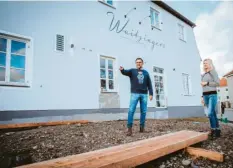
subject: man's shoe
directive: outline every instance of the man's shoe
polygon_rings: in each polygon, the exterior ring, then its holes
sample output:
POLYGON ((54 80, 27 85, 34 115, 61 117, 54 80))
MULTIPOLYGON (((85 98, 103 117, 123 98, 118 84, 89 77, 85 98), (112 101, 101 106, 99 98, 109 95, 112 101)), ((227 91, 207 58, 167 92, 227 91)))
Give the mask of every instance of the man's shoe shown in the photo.
POLYGON ((132 128, 128 128, 127 134, 125 135, 129 136, 132 136, 132 128))
POLYGON ((145 131, 144 127, 140 127, 140 133, 143 133, 145 131))

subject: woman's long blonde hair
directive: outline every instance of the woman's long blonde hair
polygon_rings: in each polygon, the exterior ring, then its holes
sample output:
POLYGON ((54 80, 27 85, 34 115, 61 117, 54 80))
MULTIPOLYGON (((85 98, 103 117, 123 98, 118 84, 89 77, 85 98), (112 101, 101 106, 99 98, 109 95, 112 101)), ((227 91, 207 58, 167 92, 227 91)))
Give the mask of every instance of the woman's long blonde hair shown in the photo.
MULTIPOLYGON (((213 64, 213 61, 211 59, 207 58, 208 59, 204 59, 203 62, 204 65, 204 62, 207 62, 211 68, 212 69, 214 70, 215 68, 213 64)), ((203 65, 203 73, 204 72, 206 72, 206 70, 203 65)))

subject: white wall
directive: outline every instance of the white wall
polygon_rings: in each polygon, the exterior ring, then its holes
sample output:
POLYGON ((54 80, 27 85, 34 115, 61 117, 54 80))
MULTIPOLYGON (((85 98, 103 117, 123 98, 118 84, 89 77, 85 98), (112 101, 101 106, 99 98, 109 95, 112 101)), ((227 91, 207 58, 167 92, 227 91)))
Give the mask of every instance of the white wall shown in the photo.
MULTIPOLYGON (((123 2, 117 1, 115 10, 99 2, 0 2, 0 29, 9 32, 31 37, 33 40, 33 62, 31 71, 33 75, 31 88, 26 88, 6 87, 0 86, 0 110, 32 110, 55 109, 86 109, 99 108, 99 90, 100 86, 99 77, 99 54, 115 57, 117 60, 117 68, 120 64, 126 68, 131 68, 135 66, 134 61, 136 57, 143 57, 146 63, 145 68, 150 72, 152 78, 152 66, 157 66, 165 69, 166 75, 166 83, 168 99, 168 106, 196 106, 200 105, 201 88, 200 85, 200 60, 194 36, 193 29, 169 13, 161 9, 151 2, 123 2), (130 13, 130 21, 127 26, 127 30, 139 30, 141 36, 145 34, 151 39, 165 43, 165 48, 155 47, 153 51, 149 50, 149 45, 143 45, 121 37, 122 35, 109 30, 109 25, 112 18, 106 14, 109 11, 114 12, 116 19, 121 19, 121 24, 127 20, 123 16, 134 7, 138 9, 130 13), (153 6, 162 12, 162 31, 156 29, 151 30, 149 18, 144 20, 142 25, 137 24, 140 20, 149 14, 150 6, 153 6), (191 75, 193 96, 183 96, 182 73, 186 73, 191 75), (54 51, 55 41, 55 36, 57 33, 65 36, 66 50, 64 53, 58 53, 54 51), (186 30, 187 42, 183 42, 178 39, 178 29, 177 25, 180 21, 184 25, 186 30), (75 46, 74 51, 68 48, 72 42, 75 46)), ((120 100, 120 106, 127 109, 129 101, 129 80, 117 71, 120 100)), ((148 105, 154 107, 155 101, 148 105)))
POLYGON ((231 108, 233 108, 233 76, 229 76, 228 78, 227 76, 227 81, 229 89, 229 95, 231 104, 231 108))

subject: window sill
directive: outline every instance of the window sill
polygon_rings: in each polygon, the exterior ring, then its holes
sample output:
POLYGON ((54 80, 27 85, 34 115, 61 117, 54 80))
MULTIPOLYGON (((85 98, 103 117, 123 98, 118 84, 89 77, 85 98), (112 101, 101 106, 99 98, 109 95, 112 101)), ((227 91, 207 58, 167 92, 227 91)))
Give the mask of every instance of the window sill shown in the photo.
POLYGON ((153 29, 156 29, 160 31, 162 31, 162 29, 158 27, 151 25, 152 30, 153 29))
POLYGON ((155 106, 156 109, 167 109, 167 107, 157 107, 155 106))
POLYGON ((105 94, 110 93, 119 93, 116 91, 101 91, 101 93, 105 94))
POLYGON ((188 94, 182 94, 182 96, 196 96, 192 94, 186 95, 188 94))
POLYGON ((180 38, 179 39, 179 40, 185 43, 186 43, 186 40, 184 40, 180 38))
POLYGON ((101 0, 98 0, 99 2, 105 5, 114 9, 116 9, 116 7, 105 2, 101 0))
POLYGON ((22 87, 29 88, 30 86, 28 84, 24 83, 0 83, 0 86, 13 87, 22 87))
POLYGON ((59 53, 64 54, 65 52, 65 50, 62 51, 54 49, 56 50, 53 50, 57 53, 59 53))

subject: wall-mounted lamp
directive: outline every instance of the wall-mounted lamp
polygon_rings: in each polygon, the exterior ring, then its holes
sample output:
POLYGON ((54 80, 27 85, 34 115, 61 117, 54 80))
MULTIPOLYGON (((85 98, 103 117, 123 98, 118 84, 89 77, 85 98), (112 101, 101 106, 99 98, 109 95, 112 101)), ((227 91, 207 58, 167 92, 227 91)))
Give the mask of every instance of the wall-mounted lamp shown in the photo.
POLYGON ((145 17, 140 21, 139 22, 140 26, 141 25, 143 20, 145 20, 148 16, 150 19, 151 16, 150 15, 145 17))
POLYGON ((126 15, 123 16, 126 18, 127 18, 128 14, 134 10, 136 10, 136 7, 132 8, 126 15))

